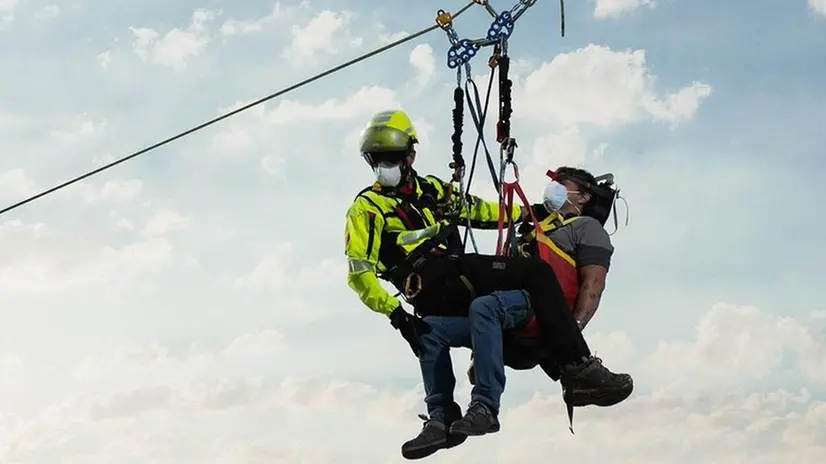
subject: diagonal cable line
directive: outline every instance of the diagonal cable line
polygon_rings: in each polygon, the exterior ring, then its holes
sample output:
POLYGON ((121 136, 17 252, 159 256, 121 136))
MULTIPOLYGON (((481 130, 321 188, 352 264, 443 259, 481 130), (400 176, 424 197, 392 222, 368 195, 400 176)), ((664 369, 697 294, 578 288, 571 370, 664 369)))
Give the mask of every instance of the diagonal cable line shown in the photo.
MULTIPOLYGON (((389 44, 385 45, 311 77, 231 111, 193 127, 138 151, 52 187, 0 210, 0 215, 4 214, 80 181, 88 178, 184 137, 244 111, 278 97, 358 63, 422 36, 439 28, 437 23, 389 44)), ((452 15, 455 19, 473 6, 478 1, 472 1, 452 15)))

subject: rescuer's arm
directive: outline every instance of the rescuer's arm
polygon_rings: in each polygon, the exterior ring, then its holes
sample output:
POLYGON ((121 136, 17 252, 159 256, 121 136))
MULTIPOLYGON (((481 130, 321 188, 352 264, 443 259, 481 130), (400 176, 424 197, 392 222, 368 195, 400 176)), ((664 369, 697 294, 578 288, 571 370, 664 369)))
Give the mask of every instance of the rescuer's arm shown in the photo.
MULTIPOLYGON (((460 218, 465 220, 470 219, 470 223, 471 227, 479 229, 495 229, 498 227, 499 215, 499 201, 486 201, 474 195, 468 195, 468 202, 460 213, 460 218)), ((426 176, 425 179, 436 187, 439 194, 437 200, 440 202, 446 201, 446 188, 447 184, 434 176, 426 176)), ((516 223, 522 220, 527 215, 523 213, 523 208, 514 203, 511 217, 504 220, 505 224, 511 222, 516 223)), ((451 192, 451 201, 459 202, 460 198, 460 193, 454 190, 451 192)))
POLYGON ((378 256, 382 231, 384 226, 384 219, 380 212, 371 210, 364 203, 356 201, 348 211, 346 217, 345 252, 348 263, 348 286, 354 290, 364 304, 373 311, 389 316, 392 311, 400 306, 400 302, 381 286, 377 276, 378 256))
POLYGON ((606 284, 606 279, 614 249, 607 232, 597 220, 589 217, 581 217, 572 223, 575 240, 576 260, 579 275, 580 287, 573 314, 582 330, 593 317, 599 306, 606 284))

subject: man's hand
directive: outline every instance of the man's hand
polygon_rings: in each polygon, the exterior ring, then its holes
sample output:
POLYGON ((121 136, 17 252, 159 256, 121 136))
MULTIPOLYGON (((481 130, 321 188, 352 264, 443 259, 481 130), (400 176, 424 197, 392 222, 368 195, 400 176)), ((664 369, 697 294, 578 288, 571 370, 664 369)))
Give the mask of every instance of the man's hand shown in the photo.
POLYGON ((472 359, 468 368, 467 373, 468 379, 471 385, 476 385, 474 362, 472 359))
POLYGON ((420 357, 422 350, 420 336, 431 331, 432 327, 420 318, 408 313, 400 305, 389 315, 390 321, 392 326, 399 331, 403 338, 407 341, 416 357, 420 357))

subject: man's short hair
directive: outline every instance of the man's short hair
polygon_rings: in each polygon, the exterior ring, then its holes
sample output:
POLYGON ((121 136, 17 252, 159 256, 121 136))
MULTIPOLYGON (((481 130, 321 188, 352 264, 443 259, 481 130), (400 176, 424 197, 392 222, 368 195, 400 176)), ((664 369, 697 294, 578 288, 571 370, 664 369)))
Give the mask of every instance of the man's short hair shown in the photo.
POLYGON ((570 180, 576 183, 587 192, 591 193, 593 188, 597 185, 595 176, 586 170, 567 166, 562 166, 554 170, 558 180, 570 180))
POLYGON ((595 218, 603 225, 605 224, 613 207, 616 196, 618 191, 611 186, 611 182, 607 181, 598 184, 594 175, 584 169, 562 166, 555 171, 557 181, 569 180, 576 183, 582 191, 590 194, 590 199, 583 207, 581 215, 595 218))

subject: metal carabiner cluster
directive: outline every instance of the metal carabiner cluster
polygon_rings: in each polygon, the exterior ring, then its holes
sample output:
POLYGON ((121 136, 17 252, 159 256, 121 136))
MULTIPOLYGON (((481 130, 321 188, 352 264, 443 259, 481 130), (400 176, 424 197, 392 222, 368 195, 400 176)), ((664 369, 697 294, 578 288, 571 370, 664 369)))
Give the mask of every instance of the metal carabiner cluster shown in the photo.
MULTIPOLYGON (((465 65, 468 76, 470 75, 469 63, 472 58, 478 53, 480 46, 473 41, 468 39, 460 39, 453 26, 453 19, 450 13, 443 10, 438 10, 436 17, 436 22, 439 27, 444 30, 451 44, 447 54, 447 64, 450 69, 455 69, 465 65)), ((457 79, 461 81, 460 75, 457 79)))
POLYGON ((487 31, 487 39, 491 41, 498 41, 507 40, 513 32, 515 24, 514 20, 510 11, 505 11, 497 15, 487 31))

